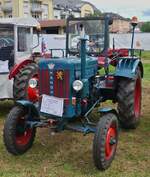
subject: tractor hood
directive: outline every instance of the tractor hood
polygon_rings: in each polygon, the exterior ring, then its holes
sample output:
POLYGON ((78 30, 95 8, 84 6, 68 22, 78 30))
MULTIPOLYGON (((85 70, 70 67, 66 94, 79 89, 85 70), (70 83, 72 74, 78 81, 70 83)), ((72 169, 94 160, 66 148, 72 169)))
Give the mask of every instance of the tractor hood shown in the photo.
MULTIPOLYGON (((46 59, 41 59, 39 63, 39 69, 42 70, 69 70, 73 72, 75 71, 77 73, 78 77, 79 78, 80 78, 81 72, 81 58, 75 58, 71 57, 73 58, 59 58, 44 60, 46 59)), ((88 78, 96 74, 98 65, 98 61, 97 58, 91 57, 87 57, 86 62, 86 78, 88 78)))

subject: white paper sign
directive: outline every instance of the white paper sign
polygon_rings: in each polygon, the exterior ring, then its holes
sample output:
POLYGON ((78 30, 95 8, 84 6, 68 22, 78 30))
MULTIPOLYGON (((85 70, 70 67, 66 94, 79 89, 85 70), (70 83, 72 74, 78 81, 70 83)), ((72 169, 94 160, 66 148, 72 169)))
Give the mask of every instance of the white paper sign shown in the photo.
POLYGON ((51 96, 43 95, 42 100, 41 109, 40 111, 44 113, 50 114, 55 116, 62 117, 63 113, 63 109, 64 101, 62 98, 53 97, 51 96))
POLYGON ((9 71, 8 64, 8 60, 4 61, 1 61, 0 59, 0 73, 8 73, 9 71))

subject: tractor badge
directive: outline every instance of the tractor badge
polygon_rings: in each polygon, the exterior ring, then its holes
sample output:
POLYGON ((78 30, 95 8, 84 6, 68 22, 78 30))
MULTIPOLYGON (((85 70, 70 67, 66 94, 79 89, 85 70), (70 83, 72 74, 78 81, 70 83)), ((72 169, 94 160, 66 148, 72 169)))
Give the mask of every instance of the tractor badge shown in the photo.
POLYGON ((51 63, 52 64, 48 64, 48 68, 51 70, 53 70, 55 66, 55 64, 51 63))
POLYGON ((57 71, 56 76, 58 80, 63 80, 64 73, 62 72, 64 71, 57 71))

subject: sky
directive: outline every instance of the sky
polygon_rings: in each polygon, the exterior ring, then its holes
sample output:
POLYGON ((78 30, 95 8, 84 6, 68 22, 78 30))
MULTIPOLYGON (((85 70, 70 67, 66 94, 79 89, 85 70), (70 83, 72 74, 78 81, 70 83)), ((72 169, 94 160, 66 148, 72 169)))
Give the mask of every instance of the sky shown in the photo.
POLYGON ((114 12, 119 14, 125 17, 130 18, 133 16, 137 16, 140 22, 141 21, 150 21, 150 0, 85 0, 92 3, 99 9, 103 12, 114 12))

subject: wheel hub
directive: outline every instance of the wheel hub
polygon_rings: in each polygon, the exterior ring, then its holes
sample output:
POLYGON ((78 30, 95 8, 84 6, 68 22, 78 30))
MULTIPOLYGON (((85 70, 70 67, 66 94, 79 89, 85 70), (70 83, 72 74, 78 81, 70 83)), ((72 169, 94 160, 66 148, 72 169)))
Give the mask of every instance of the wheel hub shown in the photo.
POLYGON ((138 118, 139 118, 141 111, 141 83, 140 79, 137 79, 135 87, 134 103, 134 109, 135 117, 138 118))
POLYGON ((27 127, 25 119, 20 118, 20 120, 19 118, 16 126, 16 144, 20 146, 24 146, 25 145, 29 143, 27 142, 29 142, 32 135, 32 129, 28 127, 27 127))
POLYGON ((116 143, 117 145, 116 136, 117 136, 116 133, 116 128, 113 126, 111 126, 108 130, 106 137, 105 150, 105 155, 106 159, 110 159, 115 149, 116 143))
POLYGON ((112 137, 110 140, 110 145, 112 145, 116 144, 116 139, 112 137))

